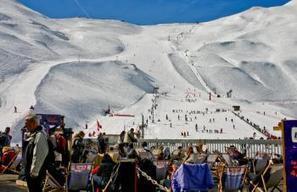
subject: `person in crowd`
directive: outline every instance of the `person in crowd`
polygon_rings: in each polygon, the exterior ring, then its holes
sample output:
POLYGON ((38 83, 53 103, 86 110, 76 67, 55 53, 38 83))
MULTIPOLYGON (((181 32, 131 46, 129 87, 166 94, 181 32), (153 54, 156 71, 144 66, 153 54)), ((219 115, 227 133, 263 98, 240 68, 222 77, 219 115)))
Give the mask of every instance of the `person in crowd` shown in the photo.
POLYGON ((106 139, 103 133, 100 132, 97 139, 98 143, 98 147, 99 153, 103 153, 105 149, 107 146, 106 139))
POLYGON ((63 165, 66 165, 66 162, 67 162, 67 139, 65 138, 62 128, 58 128, 58 129, 57 128, 54 134, 55 134, 56 143, 57 143, 56 149, 57 153, 59 153, 58 156, 59 156, 57 160, 61 160, 62 162, 61 163, 63 162, 63 165), (59 157, 61 157, 61 159, 59 159, 59 157), (59 156, 59 154, 62 154, 59 156))
POLYGON ((97 153, 97 154, 93 161, 93 166, 95 169, 98 165, 99 167, 101 163, 103 158, 104 154, 97 153))
POLYGON ((124 143, 130 144, 129 143, 137 142, 137 139, 135 137, 134 128, 131 128, 125 135, 124 139, 124 143))
POLYGON ((195 153, 194 155, 194 150, 192 146, 191 146, 189 147, 188 148, 188 149, 186 153, 186 155, 184 159, 184 162, 187 163, 196 163, 197 159, 197 157, 195 153))
POLYGON ((255 131, 253 134, 253 139, 257 139, 256 138, 257 135, 255 131))
POLYGON ((4 132, 0 132, 0 157, 2 154, 1 155, 3 147, 8 146, 10 146, 11 141, 12 137, 9 133, 10 133, 10 127, 6 127, 4 132))
POLYGON ((6 127, 4 133, 7 137, 7 141, 6 146, 10 146, 11 140, 12 140, 12 136, 10 134, 10 129, 11 131, 10 127, 6 127))
MULTIPOLYGON (((103 190, 106 186, 108 182, 113 171, 114 167, 116 164, 113 160, 107 152, 106 154, 106 149, 103 149, 103 153, 104 153, 101 163, 92 171, 95 191, 99 190, 103 190)), ((112 189, 111 188, 107 188, 110 189, 107 191, 112 191, 112 189)))
POLYGON ((14 151, 17 153, 21 153, 22 152, 22 148, 18 145, 20 144, 16 144, 15 148, 14 146, 14 151))
POLYGON ((177 149, 172 152, 172 160, 176 160, 180 161, 185 157, 185 153, 182 146, 179 146, 177 149))
POLYGON ((109 147, 108 155, 112 158, 113 161, 117 163, 120 157, 119 158, 119 154, 116 150, 115 152, 115 147, 118 147, 116 146, 113 146, 109 147))
POLYGON ((247 159, 245 157, 246 153, 245 155, 246 151, 243 153, 242 153, 233 145, 231 145, 227 150, 227 152, 233 160, 235 160, 240 164, 238 165, 242 165, 247 164, 247 159))
POLYGON ((134 143, 129 143, 127 150, 127 157, 130 159, 136 159, 138 156, 133 144, 134 143))
POLYGON ((26 116, 25 120, 25 124, 26 128, 30 134, 28 140, 28 144, 26 148, 25 155, 23 158, 24 163, 25 173, 27 183, 29 192, 41 192, 43 187, 42 182, 46 174, 45 170, 45 161, 49 152, 47 137, 46 133, 42 129, 42 128, 39 124, 38 118, 35 113, 31 113, 26 116))
POLYGON ((120 134, 118 141, 118 144, 124 143, 124 140, 126 132, 123 130, 120 134))
POLYGON ((196 149, 198 154, 203 154, 207 155, 208 151, 207 146, 204 144, 198 144, 197 146, 196 144, 196 149))
POLYGON ((204 144, 198 144, 196 147, 197 155, 197 159, 196 163, 203 163, 207 160, 208 152, 207 146, 204 144))
POLYGON ((150 160, 153 161, 154 159, 154 157, 152 153, 148 147, 147 141, 146 143, 145 140, 142 144, 142 148, 140 150, 139 148, 138 155, 141 159, 145 159, 145 158, 150 160))
POLYGON ((139 128, 138 127, 134 133, 134 137, 135 135, 136 141, 134 142, 138 142, 137 141, 141 136, 141 132, 139 128))
POLYGON ((170 180, 172 179, 174 174, 178 168, 178 166, 175 162, 174 164, 174 161, 170 161, 168 167, 168 172, 167 170, 168 173, 167 174, 170 180))
POLYGON ((171 156, 170 153, 170 148, 169 147, 165 147, 163 151, 164 157, 165 160, 169 160, 171 156))
POLYGON ((77 163, 81 162, 84 151, 85 146, 83 142, 83 139, 85 135, 86 134, 82 131, 81 131, 75 135, 74 138, 72 148, 72 153, 71 160, 73 163, 77 163))
POLYGON ((126 144, 122 143, 118 145, 118 149, 120 158, 126 158, 127 156, 127 154, 125 149, 125 145, 126 144))
POLYGON ((50 135, 49 139, 51 142, 54 150, 55 158, 55 163, 57 167, 61 167, 59 166, 65 161, 65 156, 67 149, 67 142, 64 136, 63 135, 62 129, 58 128, 52 133, 50 133, 50 135), (64 161, 63 160, 64 158, 64 161))
POLYGON ((161 146, 159 146, 153 150, 152 149, 152 153, 154 157, 154 159, 159 160, 164 160, 164 153, 163 152, 164 148, 161 144, 161 146))
POLYGON ((240 158, 241 154, 238 150, 234 145, 231 145, 227 150, 227 152, 230 156, 231 158, 235 159, 235 160, 240 158))

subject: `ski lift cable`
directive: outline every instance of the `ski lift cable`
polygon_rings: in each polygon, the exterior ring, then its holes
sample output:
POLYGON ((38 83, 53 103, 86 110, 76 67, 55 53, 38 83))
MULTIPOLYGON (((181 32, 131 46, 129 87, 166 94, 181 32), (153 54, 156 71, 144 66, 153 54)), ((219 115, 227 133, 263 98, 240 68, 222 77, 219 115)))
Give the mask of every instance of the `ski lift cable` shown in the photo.
POLYGON ((91 18, 87 11, 82 7, 78 0, 73 0, 77 6, 83 13, 87 18, 91 18))

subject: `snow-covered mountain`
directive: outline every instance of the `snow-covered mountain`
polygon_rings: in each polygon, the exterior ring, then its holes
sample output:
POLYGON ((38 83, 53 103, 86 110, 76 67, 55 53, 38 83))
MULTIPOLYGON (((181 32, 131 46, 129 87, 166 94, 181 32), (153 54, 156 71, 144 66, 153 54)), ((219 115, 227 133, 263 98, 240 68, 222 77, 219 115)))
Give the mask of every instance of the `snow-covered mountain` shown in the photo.
POLYGON ((20 138, 19 129, 23 123, 23 118, 33 104, 37 113, 57 113, 66 115, 66 126, 79 129, 89 124, 89 132, 96 131, 96 120, 100 121, 105 132, 117 134, 125 128, 136 127, 141 123, 141 114, 148 123, 145 133, 145 138, 181 138, 181 132, 190 132, 185 138, 238 138, 251 137, 256 131, 256 137, 265 137, 265 135, 255 130, 251 124, 244 121, 232 113, 232 105, 241 105, 241 113, 246 119, 276 135, 272 128, 283 118, 297 118, 297 57, 295 51, 297 47, 297 1, 294 0, 281 7, 267 8, 256 7, 239 14, 205 23, 139 26, 112 20, 95 20, 78 18, 70 19, 51 19, 29 9, 14 0, 1 0, 0 15, 0 128, 10 126, 14 128, 14 136, 16 143, 20 138), (103 112, 109 105, 114 113, 135 115, 135 117, 104 116, 103 112), (228 90, 232 90, 232 98, 227 98, 228 90), (18 110, 17 114, 13 112, 14 105, 18 110), (209 101, 209 92, 213 94, 209 101))

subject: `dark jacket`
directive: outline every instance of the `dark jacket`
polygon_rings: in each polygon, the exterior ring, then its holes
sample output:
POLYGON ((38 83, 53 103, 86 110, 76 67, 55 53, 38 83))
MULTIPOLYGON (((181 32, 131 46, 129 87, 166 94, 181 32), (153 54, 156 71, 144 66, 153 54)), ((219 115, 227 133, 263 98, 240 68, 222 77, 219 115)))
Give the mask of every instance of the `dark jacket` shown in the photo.
POLYGON ((2 148, 5 146, 10 146, 10 144, 12 137, 9 135, 5 133, 0 132, 0 148, 2 153, 2 148))
POLYGON ((107 138, 103 135, 99 135, 97 141, 98 139, 98 143, 99 153, 104 153, 106 149, 108 143, 107 138))
POLYGON ((83 154, 84 148, 83 138, 79 137, 75 137, 73 142, 72 151, 71 161, 74 163, 79 163, 82 158, 83 154))

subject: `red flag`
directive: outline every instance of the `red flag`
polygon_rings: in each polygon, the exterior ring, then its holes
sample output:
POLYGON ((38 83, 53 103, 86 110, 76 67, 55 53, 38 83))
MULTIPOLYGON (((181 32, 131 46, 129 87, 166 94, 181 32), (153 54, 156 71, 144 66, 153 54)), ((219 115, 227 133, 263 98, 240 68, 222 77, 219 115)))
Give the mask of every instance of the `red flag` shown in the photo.
POLYGON ((102 124, 101 126, 98 120, 97 121, 97 130, 100 131, 98 130, 102 129, 102 124))

